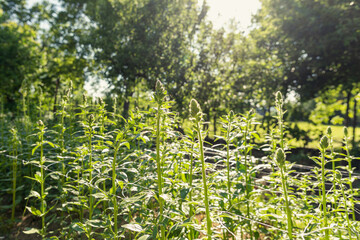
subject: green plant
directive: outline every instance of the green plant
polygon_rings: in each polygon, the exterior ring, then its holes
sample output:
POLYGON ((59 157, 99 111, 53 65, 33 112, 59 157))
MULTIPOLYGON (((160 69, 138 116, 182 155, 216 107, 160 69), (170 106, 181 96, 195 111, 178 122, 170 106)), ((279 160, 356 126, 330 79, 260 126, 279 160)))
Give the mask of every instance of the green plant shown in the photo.
POLYGON ((328 128, 319 145, 321 156, 311 157, 318 166, 312 169, 289 162, 291 151, 285 138, 287 127, 284 121, 283 98, 280 92, 276 94, 277 125, 265 138, 256 129, 256 115, 253 110, 240 115, 230 111, 221 118, 222 126, 220 136, 216 136, 216 141, 205 140, 206 132, 203 128, 204 114, 195 99, 190 102, 191 127, 184 136, 178 127, 182 123, 170 109, 172 102, 167 101, 165 88, 158 81, 150 110, 146 111, 137 109, 130 111, 127 120, 115 113, 116 107, 108 107, 102 99, 93 104, 85 97, 79 108, 71 105, 68 95, 61 101, 56 116, 43 112, 43 116, 51 116, 46 125, 39 121, 34 134, 26 136, 15 130, 23 126, 22 121, 14 121, 20 125, 11 130, 4 125, 4 150, 1 154, 10 153, 12 161, 2 161, 0 165, 1 181, 12 181, 12 187, 5 192, 13 194, 11 207, 13 220, 22 195, 27 194, 26 209, 39 219, 40 229, 27 229, 24 233, 38 233, 44 238, 48 237, 66 239, 171 239, 175 238, 184 239, 236 239, 240 238, 257 239, 315 239, 324 238, 353 239, 357 237, 360 226, 354 218, 359 187, 355 181, 356 173, 352 165, 356 157, 351 156, 348 147, 347 129, 344 129, 343 152, 339 152, 334 148, 332 128, 328 128), (34 182, 30 194, 20 186, 27 184, 18 176, 25 176, 34 182), (20 159, 34 168, 35 174, 28 172, 26 167, 20 167, 20 159), (32 136, 37 136, 37 142, 32 150, 27 146, 32 141, 32 136), (55 139, 58 147, 45 139, 55 139), (270 143, 260 148, 265 139, 270 143), (345 162, 347 166, 342 166, 336 162, 345 162), (332 169, 325 168, 331 163, 332 169))
POLYGON ((210 215, 209 204, 209 197, 207 183, 206 173, 206 169, 204 157, 203 141, 202 122, 203 114, 200 106, 198 102, 194 99, 192 99, 190 103, 190 116, 193 123, 193 126, 198 136, 200 155, 200 159, 202 171, 202 176, 204 193, 204 197, 206 216, 206 222, 207 236, 209 240, 212 239, 212 223, 210 215))
POLYGON ((11 220, 14 221, 15 214, 16 200, 17 177, 18 171, 18 148, 21 143, 16 129, 15 128, 11 128, 10 131, 12 136, 11 139, 11 145, 12 149, 11 153, 12 161, 12 171, 13 175, 12 182, 12 209, 11 220))
POLYGON ((163 183, 162 172, 162 168, 160 152, 160 143, 161 125, 160 120, 161 122, 162 106, 166 95, 166 91, 159 79, 156 83, 154 98, 154 102, 155 101, 157 105, 156 124, 156 158, 157 170, 158 192, 159 196, 158 197, 160 207, 160 211, 159 222, 161 230, 161 239, 165 240, 165 228, 162 222, 163 216, 163 195, 162 197, 163 192, 163 188, 162 181, 163 183))
POLYGON ((26 207, 29 212, 36 216, 41 217, 41 230, 35 229, 30 229, 25 233, 39 233, 44 240, 47 234, 46 227, 45 218, 47 214, 52 208, 48 209, 47 208, 46 196, 49 194, 45 190, 45 181, 46 177, 45 172, 45 167, 46 160, 44 156, 44 145, 47 144, 54 148, 55 147, 53 143, 48 141, 44 140, 44 135, 46 131, 46 128, 43 122, 40 119, 37 123, 37 127, 38 131, 37 135, 39 140, 36 145, 32 150, 33 155, 37 149, 40 148, 40 156, 39 160, 37 164, 40 169, 40 172, 36 172, 33 178, 27 177, 39 183, 40 185, 40 193, 33 190, 30 193, 29 197, 35 197, 40 200, 40 210, 32 206, 30 207, 26 207))
POLYGON ((345 151, 346 152, 345 159, 347 162, 347 171, 349 176, 348 179, 349 179, 348 184, 350 188, 350 197, 349 195, 350 200, 350 204, 352 215, 352 220, 355 221, 355 207, 354 196, 353 181, 352 176, 353 172, 352 163, 352 158, 350 155, 348 144, 349 141, 348 130, 345 126, 344 129, 344 138, 343 142, 344 144, 344 148, 343 148, 345 151))
POLYGON ((275 104, 276 106, 278 123, 280 140, 279 141, 280 148, 275 152, 275 159, 278 166, 280 170, 282 186, 285 202, 285 206, 287 218, 287 227, 288 235, 289 239, 293 239, 293 224, 291 211, 288 193, 287 174, 286 176, 287 171, 285 162, 286 160, 285 149, 284 136, 284 132, 283 115, 284 117, 283 107, 284 101, 281 92, 277 92, 276 95, 276 100, 275 104))
POLYGON ((326 151, 329 146, 329 140, 328 138, 325 134, 321 139, 319 144, 319 148, 321 152, 321 182, 322 190, 321 194, 322 198, 322 203, 321 203, 323 214, 323 228, 325 228, 324 233, 325 231, 325 238, 326 240, 330 239, 328 226, 328 222, 327 205, 326 207, 327 202, 326 195, 327 195, 326 190, 326 173, 325 169, 326 159, 325 160, 326 151))

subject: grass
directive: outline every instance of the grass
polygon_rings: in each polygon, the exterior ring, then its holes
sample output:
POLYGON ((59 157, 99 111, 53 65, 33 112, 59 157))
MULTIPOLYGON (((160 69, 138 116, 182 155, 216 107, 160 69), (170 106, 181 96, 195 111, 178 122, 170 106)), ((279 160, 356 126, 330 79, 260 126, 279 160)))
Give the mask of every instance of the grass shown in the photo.
MULTIPOLYGON (((308 135, 312 140, 307 146, 308 148, 312 148, 317 149, 318 147, 318 143, 321 137, 326 131, 328 125, 320 125, 322 124, 316 125, 315 124, 308 122, 297 122, 293 123, 289 123, 289 124, 292 128, 296 124, 298 125, 299 129, 309 132, 308 135)), ((331 126, 333 136, 334 140, 334 147, 339 149, 342 145, 343 137, 343 126, 331 126)), ((294 147, 303 147, 304 145, 304 141, 302 140, 299 141, 293 140, 289 143, 294 147)), ((353 134, 353 128, 349 126, 349 138, 352 139, 353 134)), ((356 134, 360 136, 360 127, 356 127, 356 134)), ((357 139, 357 141, 360 140, 360 139, 357 139)))

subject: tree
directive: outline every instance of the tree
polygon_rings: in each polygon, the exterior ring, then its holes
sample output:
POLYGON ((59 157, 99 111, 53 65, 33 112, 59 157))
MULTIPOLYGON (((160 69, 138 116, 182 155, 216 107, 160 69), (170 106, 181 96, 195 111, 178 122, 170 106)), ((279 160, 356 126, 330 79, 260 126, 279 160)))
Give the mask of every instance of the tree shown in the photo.
POLYGON ((217 30, 212 28, 212 23, 206 22, 201 24, 197 38, 197 43, 195 47, 196 56, 194 58, 194 67, 191 72, 191 76, 192 80, 189 84, 188 88, 192 89, 192 96, 199 100, 202 106, 206 121, 210 122, 213 119, 214 131, 216 134, 217 126, 217 120, 228 108, 231 102, 237 102, 240 100, 235 96, 238 94, 231 90, 233 86, 234 76, 235 72, 234 69, 239 69, 240 62, 236 61, 233 57, 236 56, 235 49, 240 46, 243 40, 243 36, 233 28, 234 31, 225 31, 224 28, 217 30))
POLYGON ((41 32, 39 29, 39 34, 41 38, 43 57, 40 68, 39 74, 39 78, 45 91, 54 97, 54 102, 53 111, 56 112, 57 100, 58 96, 61 89, 68 86, 70 81, 74 84, 75 88, 82 89, 85 82, 85 69, 91 71, 90 63, 92 62, 90 59, 86 59, 86 53, 83 49, 78 40, 76 31, 82 31, 82 29, 78 29, 75 24, 78 19, 73 16, 73 12, 66 9, 58 8, 55 4, 51 4, 47 2, 37 4, 33 8, 33 14, 38 13, 37 24, 46 23, 49 27, 41 32))
MULTIPOLYGON (((286 53, 285 70, 286 80, 286 84, 299 93, 303 100, 309 99, 314 97, 321 91, 339 86, 340 84, 347 93, 347 114, 349 111, 351 96, 351 92, 354 86, 360 79, 360 73, 357 69, 360 63, 360 32, 353 29, 359 29, 360 23, 360 4, 356 1, 331 0, 311 1, 288 0, 262 0, 262 8, 255 18, 256 22, 260 25, 266 35, 274 36, 275 43, 282 46, 282 51, 286 53)), ((349 125, 349 120, 346 120, 346 125, 349 125)))
POLYGON ((0 94, 4 96, 10 108, 14 110, 16 100, 19 96, 20 92, 19 91, 24 81, 33 81, 35 76, 40 59, 39 48, 39 44, 36 39, 36 32, 32 27, 26 24, 21 24, 9 19, 9 17, 4 15, 0 7, 0 78, 2 82, 7 84, 1 84, 0 89, 0 94))
POLYGON ((125 118, 129 109, 129 98, 133 95, 135 85, 144 79, 152 89, 155 85, 155 80, 159 79, 167 85, 175 86, 180 89, 189 63, 189 51, 190 45, 199 24, 206 14, 206 5, 204 4, 201 11, 198 10, 197 1, 191 0, 170 1, 166 0, 148 0, 134 1, 128 0, 120 1, 100 0, 92 2, 86 1, 80 1, 64 0, 65 7, 73 9, 83 9, 82 14, 89 18, 88 33, 84 41, 92 48, 95 61, 101 63, 104 68, 103 72, 112 84, 114 92, 123 98, 123 111, 125 118))

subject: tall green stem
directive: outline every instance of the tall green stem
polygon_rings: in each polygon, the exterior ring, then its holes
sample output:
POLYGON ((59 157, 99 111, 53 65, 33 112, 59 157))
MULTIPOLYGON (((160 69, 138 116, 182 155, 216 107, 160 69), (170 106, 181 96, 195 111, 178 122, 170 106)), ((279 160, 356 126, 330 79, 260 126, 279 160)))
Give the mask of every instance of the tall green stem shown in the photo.
POLYGON ((253 239, 253 236, 252 225, 249 219, 250 219, 250 194, 251 180, 248 173, 248 152, 247 145, 248 145, 247 141, 249 129, 249 123, 247 119, 244 135, 244 157, 245 177, 245 181, 246 205, 246 211, 248 220, 248 224, 250 233, 250 239, 253 239))
POLYGON ((14 221, 15 214, 16 200, 16 189, 17 171, 17 147, 13 152, 13 181, 12 198, 12 211, 11 220, 14 221))
POLYGON ((286 166, 285 144, 284 141, 284 127, 283 118, 284 114, 283 109, 283 97, 281 93, 282 92, 277 92, 276 95, 276 107, 278 114, 277 119, 278 117, 278 124, 280 132, 280 144, 279 142, 280 147, 275 154, 275 157, 280 170, 282 184, 283 192, 285 200, 285 204, 287 220, 287 224, 288 236, 290 240, 293 239, 293 224, 291 211, 289 201, 287 181, 286 172, 287 171, 286 166))
MULTIPOLYGON (((328 228, 328 221, 326 203, 326 192, 325 185, 326 181, 325 176, 325 149, 323 148, 321 148, 321 166, 322 172, 321 176, 322 178, 322 201, 323 219, 323 226, 324 228, 328 228)), ((325 239, 328 240, 329 240, 329 229, 325 229, 325 239)))
POLYGON ((233 119, 228 119, 227 133, 226 140, 226 152, 227 150, 226 156, 227 162, 226 160, 227 170, 227 183, 228 193, 229 209, 231 209, 232 205, 232 203, 231 198, 232 200, 231 193, 231 187, 230 170, 230 135, 229 137, 231 130, 231 120, 233 119))
MULTIPOLYGON (((95 116, 91 115, 89 117, 89 134, 88 138, 89 158, 89 170, 90 168, 89 175, 89 220, 92 220, 93 210, 94 203, 94 199, 92 195, 93 194, 92 179, 92 171, 93 165, 92 160, 93 156, 92 149, 92 145, 93 129, 94 117, 95 116)), ((89 233, 91 237, 91 235, 92 228, 90 225, 89 229, 89 233)))
POLYGON ((13 182, 12 195, 12 211, 11 220, 14 221, 15 216, 16 198, 16 194, 17 176, 17 169, 18 151, 18 144, 20 144, 20 142, 18 138, 16 128, 15 130, 14 128, 10 130, 12 134, 12 152, 13 162, 12 160, 13 166, 13 170, 12 168, 13 173, 13 177, 12 182, 13 182))
POLYGON ((45 206, 45 202, 44 185, 45 181, 44 170, 44 166, 43 147, 43 133, 41 133, 40 138, 41 145, 40 148, 40 159, 41 177, 41 192, 40 197, 41 195, 41 201, 42 225, 42 232, 43 240, 46 234, 45 223, 45 210, 46 212, 45 206))
POLYGON ((114 239, 117 240, 118 238, 117 233, 118 235, 118 208, 116 190, 117 189, 116 182, 117 175, 116 172, 116 161, 117 157, 118 147, 115 148, 114 156, 112 164, 112 190, 113 198, 114 216, 114 231, 115 235, 114 239))
POLYGON ((159 102, 157 106, 156 133, 156 153, 157 173, 158 186, 159 198, 159 203, 160 211, 159 222, 161 225, 161 240, 165 240, 165 229, 163 223, 162 225, 163 213, 163 208, 162 189, 162 169, 161 165, 160 148, 160 130, 161 124, 160 126, 161 114, 161 105, 163 105, 159 102))
POLYGON ((166 91, 164 87, 158 79, 156 83, 155 90, 154 99, 157 104, 157 108, 156 129, 156 162, 157 166, 158 196, 160 210, 160 214, 159 219, 161 239, 165 240, 165 228, 163 222, 163 201, 162 196, 163 192, 162 185, 162 163, 160 153, 160 139, 161 127, 160 120, 161 122, 162 105, 165 101, 166 91))
POLYGON ((339 186, 340 184, 341 191, 344 201, 344 206, 345 214, 347 225, 348 232, 349 236, 349 240, 352 240, 352 234, 350 226, 351 226, 350 223, 349 212, 346 199, 348 198, 346 197, 343 185, 342 181, 341 183, 341 180, 339 186))
POLYGON ((356 220, 355 215, 355 211, 354 196, 353 198, 354 193, 352 181, 352 170, 353 172, 352 165, 352 159, 349 152, 348 141, 348 131, 346 127, 344 129, 344 141, 346 153, 346 160, 348 163, 349 184, 350 190, 350 200, 352 212, 352 220, 354 221, 356 220))
POLYGON ((292 219, 291 210, 290 210, 288 194, 287 189, 286 177, 284 172, 286 171, 285 168, 280 168, 281 174, 282 186, 284 194, 285 202, 286 211, 287 215, 287 219, 288 233, 289 239, 293 239, 292 226, 292 219))
POLYGON ((191 119, 194 123, 194 127, 197 133, 199 142, 200 158, 202 169, 202 174, 204 193, 205 207, 206 215, 207 239, 210 240, 212 239, 212 222, 210 216, 209 206, 208 191, 206 176, 206 169, 204 157, 203 144, 203 140, 202 136, 201 125, 203 114, 199 104, 194 98, 190 102, 190 113, 191 119))
MULTIPOLYGON (((192 141, 191 148, 190 165, 189 182, 189 189, 190 187, 189 196, 189 201, 192 202, 192 197, 193 179, 193 171, 194 159, 193 155, 194 147, 194 132, 192 132, 192 141)), ((189 212, 189 216, 190 218, 194 215, 194 211, 192 203, 190 206, 189 212)), ((194 229, 192 228, 190 228, 190 240, 193 240, 194 238, 194 229)))
POLYGON ((196 129, 198 134, 200 153, 200 158, 202 166, 202 175, 204 192, 206 216, 207 230, 208 240, 211 240, 212 233, 211 226, 212 228, 212 223, 211 221, 209 208, 208 191, 207 183, 206 178, 206 170, 204 156, 203 145, 203 141, 201 131, 201 127, 199 122, 197 122, 196 129))

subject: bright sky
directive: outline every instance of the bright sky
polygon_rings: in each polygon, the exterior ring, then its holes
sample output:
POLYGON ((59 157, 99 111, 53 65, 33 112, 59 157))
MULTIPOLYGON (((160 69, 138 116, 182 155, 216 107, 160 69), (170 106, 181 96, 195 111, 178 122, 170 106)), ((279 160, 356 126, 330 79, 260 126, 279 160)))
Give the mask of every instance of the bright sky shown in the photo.
POLYGON ((213 21, 215 28, 219 28, 225 25, 229 20, 233 18, 237 21, 240 22, 241 30, 246 30, 251 24, 251 16, 256 13, 259 8, 260 8, 261 4, 259 0, 207 0, 207 2, 210 7, 208 14, 209 20, 213 21))

